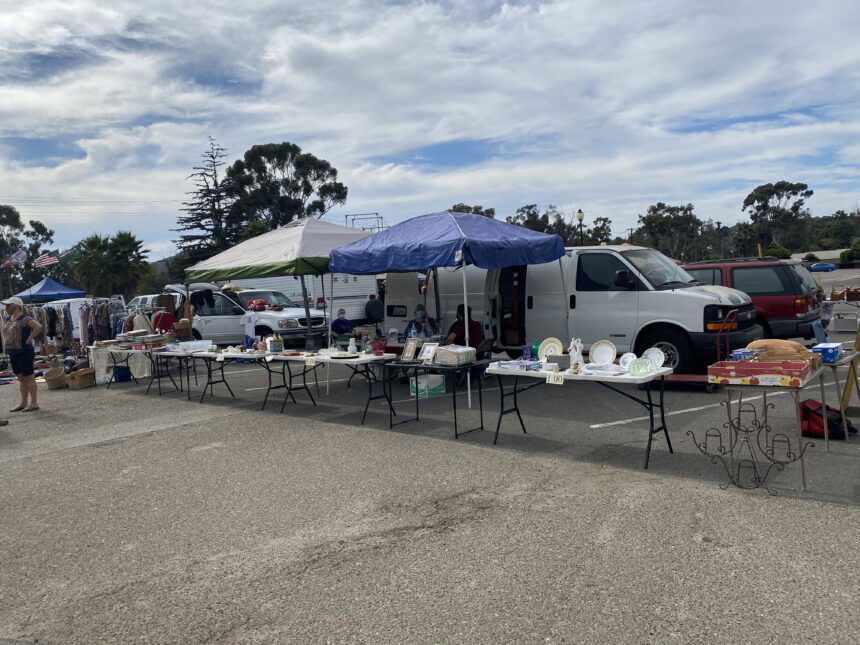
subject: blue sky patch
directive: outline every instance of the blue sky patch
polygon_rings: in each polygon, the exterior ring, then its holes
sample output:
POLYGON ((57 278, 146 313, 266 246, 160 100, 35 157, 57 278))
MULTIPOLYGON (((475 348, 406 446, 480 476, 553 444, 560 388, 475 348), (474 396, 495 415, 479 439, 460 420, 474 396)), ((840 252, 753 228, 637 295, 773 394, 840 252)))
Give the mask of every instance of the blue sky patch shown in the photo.
POLYGON ((10 150, 9 156, 23 165, 45 167, 54 167, 65 161, 72 159, 82 159, 86 157, 86 152, 74 143, 75 137, 35 138, 10 136, 12 137, 0 137, 0 147, 10 150))
POLYGON ((432 169, 447 169, 464 167, 477 164, 506 154, 501 143, 496 141, 485 139, 470 140, 465 138, 460 140, 452 140, 404 150, 399 153, 372 158, 374 162, 387 163, 419 165, 432 169))
POLYGON ((816 118, 820 117, 818 106, 808 106, 788 111, 745 115, 733 117, 708 119, 698 119, 692 118, 685 124, 670 128, 668 132, 681 133, 714 132, 739 125, 770 122, 777 123, 784 123, 794 117, 802 116, 816 118))

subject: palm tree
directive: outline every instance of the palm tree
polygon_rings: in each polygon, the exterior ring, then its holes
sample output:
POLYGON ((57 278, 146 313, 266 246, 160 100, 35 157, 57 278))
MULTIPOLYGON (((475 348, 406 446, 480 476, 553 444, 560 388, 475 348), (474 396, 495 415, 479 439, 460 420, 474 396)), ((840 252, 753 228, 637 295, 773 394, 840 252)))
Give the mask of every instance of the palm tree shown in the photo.
POLYGON ((148 272, 148 263, 145 258, 150 251, 142 248, 143 243, 130 232, 126 231, 120 231, 114 235, 109 244, 109 257, 108 264, 111 268, 114 279, 112 293, 122 293, 126 298, 134 294, 135 289, 140 281, 148 272))
POLYGON ((80 242, 80 256, 73 266, 73 271, 77 280, 86 291, 96 296, 110 296, 112 286, 110 270, 106 263, 110 241, 108 236, 103 237, 97 234, 93 234, 80 242))
POLYGON ((139 282, 149 269, 146 260, 147 250, 142 248, 143 243, 130 232, 120 231, 112 237, 94 234, 84 239, 80 247, 80 257, 73 267, 76 278, 88 292, 98 296, 109 296, 113 294, 120 293, 127 297, 133 294, 139 282))

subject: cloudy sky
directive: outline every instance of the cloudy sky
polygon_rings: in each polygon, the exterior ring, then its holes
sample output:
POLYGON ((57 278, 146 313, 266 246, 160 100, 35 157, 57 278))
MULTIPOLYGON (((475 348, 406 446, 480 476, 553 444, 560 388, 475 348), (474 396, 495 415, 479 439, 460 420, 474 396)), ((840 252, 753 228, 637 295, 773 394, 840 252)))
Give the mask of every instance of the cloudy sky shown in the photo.
POLYGON ((93 232, 135 231, 157 255, 171 252, 177 210, 189 185, 184 181, 211 135, 229 150, 231 161, 253 144, 288 140, 334 164, 349 189, 348 203, 326 217, 342 223, 344 213, 379 212, 389 223, 463 202, 494 206, 502 216, 527 203, 556 204, 572 212, 581 207, 588 217, 608 216, 619 235, 654 201, 693 202, 700 217, 736 222, 744 196, 757 184, 783 179, 807 182, 816 192, 809 204, 815 216, 856 207, 860 198, 860 2, 841 0, 794 1, 580 0, 492 2, 488 0, 201 1, 190 3, 156 1, 0 0, 0 203, 15 204, 24 217, 40 219, 56 230, 60 247, 93 232))

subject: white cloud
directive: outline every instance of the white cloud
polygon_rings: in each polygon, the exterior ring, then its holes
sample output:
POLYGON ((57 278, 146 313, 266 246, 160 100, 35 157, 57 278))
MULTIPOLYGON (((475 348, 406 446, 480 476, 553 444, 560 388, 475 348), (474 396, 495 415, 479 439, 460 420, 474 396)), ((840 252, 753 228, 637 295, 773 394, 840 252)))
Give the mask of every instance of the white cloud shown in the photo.
POLYGON ((0 136, 73 138, 87 156, 52 167, 36 168, 0 148, 0 202, 17 202, 7 196, 39 195, 147 202, 123 206, 101 204, 101 211, 148 211, 151 216, 86 217, 78 206, 61 216, 49 213, 60 206, 21 200, 16 205, 56 228, 64 244, 94 230, 105 233, 129 227, 162 251, 172 238, 173 214, 188 187, 183 181, 211 133, 236 157, 254 143, 290 140, 334 163, 350 190, 348 205, 337 212, 378 211, 391 221, 465 201, 494 206, 504 214, 525 203, 556 204, 612 218, 618 234, 654 201, 695 202, 699 216, 736 222, 745 193, 759 183, 781 179, 807 182, 817 192, 809 203, 816 215, 854 206, 859 195, 860 55, 854 27, 860 23, 860 4, 843 2, 603 2, 597 0, 493 3, 349 1, 336 3, 262 2, 250 6, 224 1, 195 4, 34 0, 3 7, 0 62, 9 72, 0 78, 0 136), (490 140, 506 153, 460 168, 374 161, 431 144, 459 140, 490 140))

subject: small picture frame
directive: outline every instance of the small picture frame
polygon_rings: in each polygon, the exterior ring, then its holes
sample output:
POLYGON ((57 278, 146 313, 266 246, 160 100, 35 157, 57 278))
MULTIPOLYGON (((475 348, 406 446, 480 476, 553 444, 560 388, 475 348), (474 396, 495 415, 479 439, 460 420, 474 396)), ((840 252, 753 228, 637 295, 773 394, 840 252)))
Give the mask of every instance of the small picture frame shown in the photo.
POLYGON ((406 340, 402 351, 401 358, 402 361, 410 361, 414 360, 418 346, 418 339, 414 338, 410 338, 406 340))
POLYGON ((419 354, 418 359, 426 363, 432 363, 435 356, 436 351, 440 343, 424 343, 419 354))

